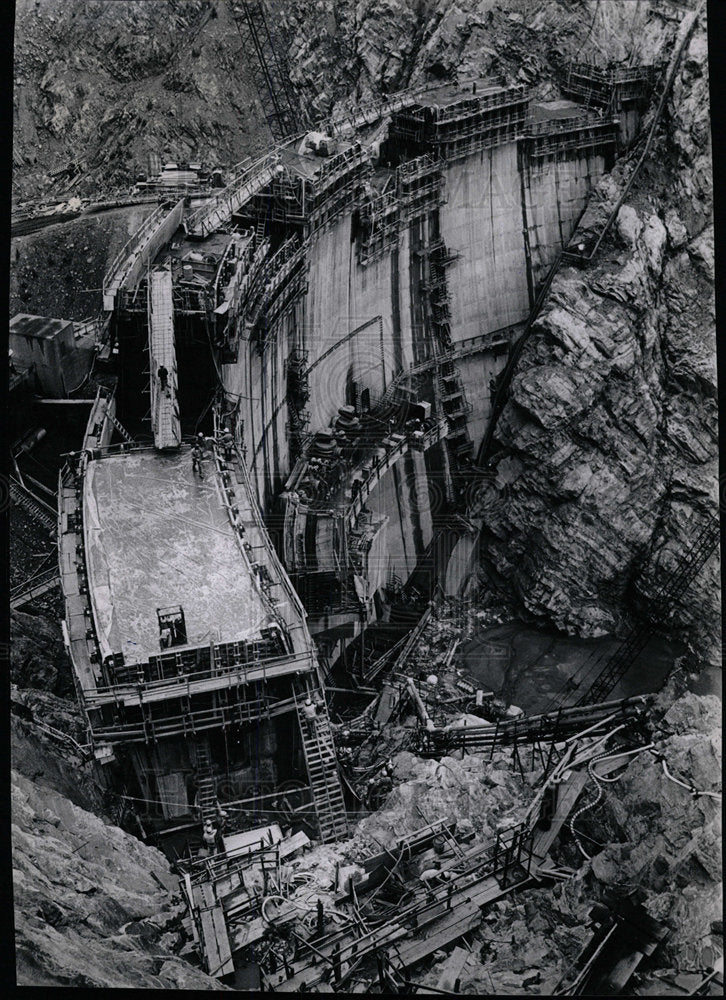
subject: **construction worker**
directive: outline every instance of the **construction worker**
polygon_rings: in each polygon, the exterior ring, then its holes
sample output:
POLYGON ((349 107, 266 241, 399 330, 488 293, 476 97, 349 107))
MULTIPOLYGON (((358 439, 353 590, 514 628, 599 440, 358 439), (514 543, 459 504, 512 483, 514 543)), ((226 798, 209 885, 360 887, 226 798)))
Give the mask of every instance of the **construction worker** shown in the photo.
POLYGON ((202 464, 203 456, 203 451, 196 442, 192 449, 192 464, 193 472, 199 472, 200 480, 204 480, 204 476, 202 464))
POLYGON ((316 726, 317 710, 310 697, 308 696, 305 701, 303 707, 303 713, 310 735, 314 735, 316 730, 316 726))
POLYGON ((163 365, 161 365, 158 370, 157 375, 160 385, 161 390, 170 396, 170 391, 168 379, 168 369, 163 365))
POLYGON ((226 427, 221 437, 221 442, 225 461, 230 462, 233 456, 234 438, 231 431, 226 427))
POLYGON ((219 825, 220 834, 223 834, 226 828, 229 817, 229 814, 217 800, 216 803, 216 812, 219 825))
POLYGON ((207 854, 213 855, 216 851, 216 845, 217 831, 211 821, 208 820, 204 822, 203 837, 204 848, 207 854))

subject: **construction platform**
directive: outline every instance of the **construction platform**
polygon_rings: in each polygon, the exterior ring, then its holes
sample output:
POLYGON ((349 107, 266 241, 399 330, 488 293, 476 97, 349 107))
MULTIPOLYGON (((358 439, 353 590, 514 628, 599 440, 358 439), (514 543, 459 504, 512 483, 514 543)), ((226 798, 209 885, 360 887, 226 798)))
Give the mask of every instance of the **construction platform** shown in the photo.
POLYGON ((102 657, 121 651, 127 663, 142 663, 160 652, 158 609, 180 604, 184 611, 188 644, 197 646, 213 642, 229 642, 258 637, 270 614, 248 573, 215 480, 211 460, 205 461, 205 480, 193 472, 189 446, 169 455, 143 451, 105 457, 89 464, 85 480, 83 514, 89 586, 102 657))

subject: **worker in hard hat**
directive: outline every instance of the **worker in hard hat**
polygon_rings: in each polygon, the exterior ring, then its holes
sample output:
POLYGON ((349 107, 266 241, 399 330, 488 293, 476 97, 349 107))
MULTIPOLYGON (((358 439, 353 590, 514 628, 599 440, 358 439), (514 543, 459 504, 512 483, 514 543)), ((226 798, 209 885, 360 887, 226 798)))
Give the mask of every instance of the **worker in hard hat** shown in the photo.
POLYGON ((193 472, 199 472, 200 480, 204 480, 204 476, 202 464, 203 456, 203 451, 196 442, 192 448, 192 466, 193 472))
POLYGON ((211 821, 207 820, 204 824, 203 833, 203 842, 205 852, 211 855, 216 852, 216 843, 217 831, 211 821))
POLYGON ((220 442, 223 450, 225 462, 230 462, 233 456, 234 438, 229 429, 225 428, 220 437, 220 442))
POLYGON ((316 729, 317 709, 309 695, 303 705, 303 714, 310 734, 314 736, 316 729))

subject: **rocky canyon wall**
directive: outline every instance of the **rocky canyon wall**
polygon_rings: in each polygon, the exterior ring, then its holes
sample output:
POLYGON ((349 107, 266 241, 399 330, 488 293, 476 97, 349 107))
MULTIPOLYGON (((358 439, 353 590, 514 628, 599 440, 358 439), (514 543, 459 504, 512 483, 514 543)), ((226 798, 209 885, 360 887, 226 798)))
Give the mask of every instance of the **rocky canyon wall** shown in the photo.
MULTIPOLYGON (((655 590, 718 507, 717 403, 710 148, 706 32, 703 20, 696 27, 679 67, 652 150, 595 262, 584 270, 561 268, 518 365, 509 400, 497 427, 496 483, 483 497, 485 562, 504 580, 525 609, 562 629, 589 636, 615 630, 631 610, 647 611, 655 590)), ((718 588, 718 560, 714 558, 662 627, 691 630, 701 653, 713 662, 720 651, 718 588)), ((599 184, 595 196, 609 212, 622 189, 621 166, 599 184)))

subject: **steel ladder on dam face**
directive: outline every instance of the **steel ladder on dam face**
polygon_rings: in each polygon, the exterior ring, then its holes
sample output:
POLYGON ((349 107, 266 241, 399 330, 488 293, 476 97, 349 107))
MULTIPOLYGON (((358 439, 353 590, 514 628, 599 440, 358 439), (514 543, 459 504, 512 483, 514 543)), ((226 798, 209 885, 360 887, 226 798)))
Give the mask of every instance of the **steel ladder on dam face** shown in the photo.
POLYGON ((196 756, 198 791, 197 799, 203 822, 215 820, 217 812, 217 803, 215 791, 215 783, 212 771, 209 743, 205 740, 197 742, 195 750, 196 756))
POLYGON ((320 838, 324 843, 346 838, 349 834, 346 812, 331 729, 324 701, 318 707, 315 719, 308 721, 305 715, 303 702, 309 691, 302 692, 293 686, 293 691, 306 765, 308 772, 320 838))

